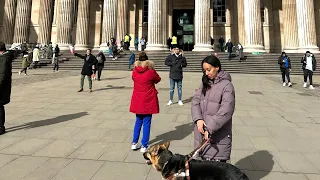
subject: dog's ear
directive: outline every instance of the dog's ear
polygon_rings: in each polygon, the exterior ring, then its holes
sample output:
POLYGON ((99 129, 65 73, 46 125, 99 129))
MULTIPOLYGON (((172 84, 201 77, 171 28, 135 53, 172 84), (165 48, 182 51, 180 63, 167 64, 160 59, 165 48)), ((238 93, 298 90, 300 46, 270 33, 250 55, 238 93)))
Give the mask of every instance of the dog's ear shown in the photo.
POLYGON ((164 149, 168 149, 170 145, 170 141, 168 141, 163 144, 160 146, 164 149))
POLYGON ((151 155, 152 154, 154 156, 158 155, 159 149, 160 149, 160 145, 156 145, 152 151, 151 155))

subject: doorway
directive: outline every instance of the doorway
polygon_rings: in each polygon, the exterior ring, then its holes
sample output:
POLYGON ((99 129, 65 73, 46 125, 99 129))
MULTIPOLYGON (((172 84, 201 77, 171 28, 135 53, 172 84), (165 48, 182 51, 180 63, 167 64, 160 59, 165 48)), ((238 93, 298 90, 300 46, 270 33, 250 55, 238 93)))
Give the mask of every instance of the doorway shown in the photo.
POLYGON ((178 45, 179 48, 185 51, 192 51, 192 50, 194 46, 194 13, 195 13, 194 9, 175 9, 173 10, 172 23, 172 35, 177 37, 177 41, 178 45))

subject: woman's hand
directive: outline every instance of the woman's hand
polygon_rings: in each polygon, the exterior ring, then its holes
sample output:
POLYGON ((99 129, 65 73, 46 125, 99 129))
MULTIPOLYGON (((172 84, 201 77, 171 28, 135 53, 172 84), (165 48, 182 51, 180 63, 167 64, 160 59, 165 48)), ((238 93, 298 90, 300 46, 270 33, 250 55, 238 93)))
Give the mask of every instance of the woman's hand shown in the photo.
POLYGON ((202 134, 206 133, 204 131, 204 129, 205 124, 204 120, 199 120, 197 121, 197 125, 198 131, 202 134))

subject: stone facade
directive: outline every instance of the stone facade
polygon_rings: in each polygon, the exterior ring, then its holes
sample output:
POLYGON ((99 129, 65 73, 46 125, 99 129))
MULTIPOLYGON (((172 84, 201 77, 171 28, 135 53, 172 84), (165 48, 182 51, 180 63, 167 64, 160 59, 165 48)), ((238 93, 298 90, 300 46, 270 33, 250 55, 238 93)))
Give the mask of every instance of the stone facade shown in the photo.
POLYGON ((239 42, 244 46, 246 51, 280 52, 284 50, 294 52, 309 50, 315 53, 319 51, 320 41, 320 26, 316 26, 320 21, 320 1, 310 0, 226 0, 225 23, 214 22, 214 10, 212 0, 148 0, 149 10, 145 13, 145 0, 46 0, 1 0, 0 5, 0 39, 9 45, 26 41, 30 43, 57 43, 65 47, 72 44, 80 49, 91 48, 97 49, 105 47, 110 37, 114 37, 120 43, 122 35, 129 34, 132 38, 130 48, 134 48, 134 42, 135 38, 145 37, 150 46, 145 50, 162 50, 167 47, 166 39, 178 33, 174 29, 178 23, 174 13, 178 10, 190 10, 194 12, 191 20, 194 26, 190 35, 195 51, 211 51, 210 36, 215 39, 215 45, 221 35, 226 41, 230 38, 235 45, 239 42))

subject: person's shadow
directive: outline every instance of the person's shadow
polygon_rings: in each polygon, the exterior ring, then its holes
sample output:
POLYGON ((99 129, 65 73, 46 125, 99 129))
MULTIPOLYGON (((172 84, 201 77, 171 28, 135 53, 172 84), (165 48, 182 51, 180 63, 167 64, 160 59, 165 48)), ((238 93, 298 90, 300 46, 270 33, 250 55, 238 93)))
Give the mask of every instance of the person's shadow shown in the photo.
POLYGON ((11 132, 20 130, 24 129, 28 129, 35 128, 43 126, 47 126, 64 122, 79 118, 83 116, 88 115, 88 113, 86 112, 79 112, 81 113, 77 113, 71 114, 63 115, 52 118, 42 120, 31 122, 30 122, 20 125, 7 128, 6 127, 6 132, 11 132))
POLYGON ((159 144, 163 143, 167 141, 177 140, 181 140, 188 136, 190 134, 191 134, 194 128, 194 123, 186 123, 188 124, 183 124, 175 127, 175 129, 157 136, 156 137, 156 138, 150 141, 149 140, 149 144, 154 144, 152 143, 159 144))
POLYGON ((250 179, 255 180, 259 180, 266 176, 270 173, 274 166, 273 155, 269 153, 269 152, 265 150, 261 150, 261 151, 254 152, 253 154, 246 157, 242 159, 235 163, 235 166, 243 170, 252 170, 252 168, 249 169, 248 166, 253 166, 255 173, 251 174, 251 173, 246 176, 250 175, 250 179))

